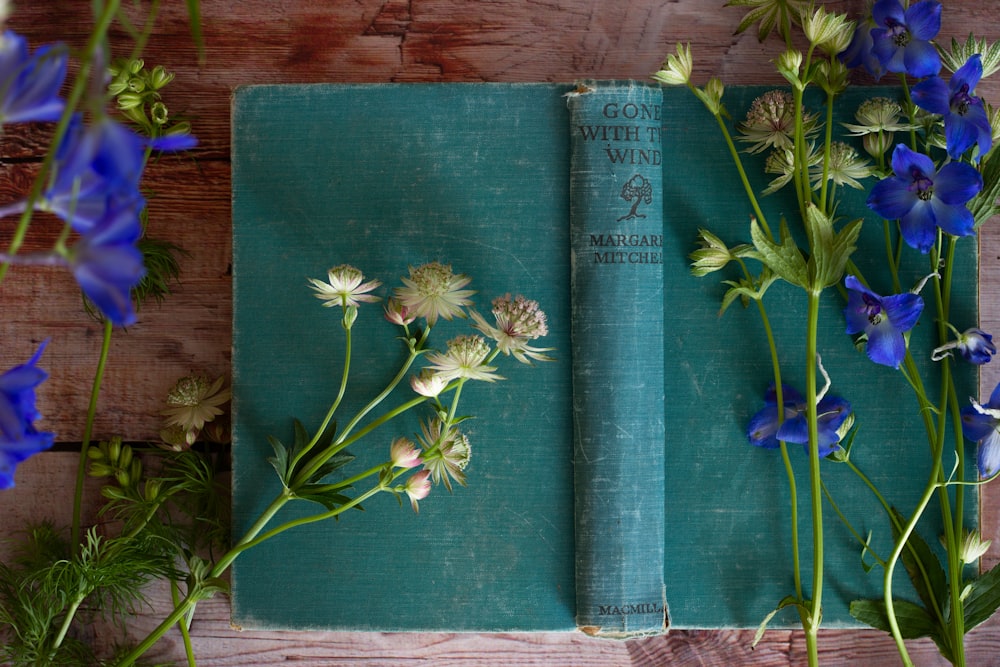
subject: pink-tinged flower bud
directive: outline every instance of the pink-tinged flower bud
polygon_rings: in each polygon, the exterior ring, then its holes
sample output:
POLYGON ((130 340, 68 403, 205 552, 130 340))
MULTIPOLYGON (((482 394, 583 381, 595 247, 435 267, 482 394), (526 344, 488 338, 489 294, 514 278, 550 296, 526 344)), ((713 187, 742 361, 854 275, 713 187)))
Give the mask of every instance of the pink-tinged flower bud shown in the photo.
POLYGON ((422 461, 420 455, 421 450, 415 447, 412 441, 405 437, 398 437, 391 443, 390 454, 391 462, 394 467, 407 468, 412 468, 420 465, 422 461))
POLYGON ((422 470, 415 473, 409 477, 404 488, 411 501, 411 505, 415 513, 419 513, 419 505, 418 501, 426 498, 429 494, 431 489, 430 470, 422 470))

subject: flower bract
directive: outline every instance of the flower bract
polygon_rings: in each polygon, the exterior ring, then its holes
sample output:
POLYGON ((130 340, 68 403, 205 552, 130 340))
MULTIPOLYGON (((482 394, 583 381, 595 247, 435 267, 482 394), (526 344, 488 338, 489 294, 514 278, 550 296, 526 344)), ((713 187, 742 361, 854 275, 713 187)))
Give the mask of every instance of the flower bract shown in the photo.
POLYGON ((992 131, 987 111, 982 100, 973 93, 982 75, 982 63, 980 55, 975 54, 946 82, 938 76, 931 77, 915 85, 912 90, 913 101, 920 107, 943 118, 948 155, 956 159, 972 146, 977 144, 980 157, 988 152, 992 144, 992 131))
MULTIPOLYGON (((806 416, 807 404, 803 396, 789 385, 782 385, 782 409, 779 413, 776 387, 772 383, 765 396, 765 407, 754 415, 749 423, 747 433, 750 443, 755 446, 770 449, 777 448, 780 441, 802 444, 808 454, 809 430, 806 416)), ((825 457, 838 448, 841 438, 840 429, 851 413, 850 403, 843 398, 825 395, 817 404, 817 423, 819 456, 825 457)))
POLYGON ((977 463, 980 473, 983 477, 990 477, 1000 471, 1000 383, 992 393, 988 403, 984 406, 972 399, 972 405, 961 409, 962 428, 965 437, 978 443, 977 463))
POLYGON ((923 310, 923 300, 919 295, 908 292, 884 297, 877 294, 863 284, 851 274, 844 281, 849 291, 848 302, 843 311, 847 322, 846 333, 853 335, 863 333, 867 340, 867 353, 872 362, 898 369, 906 353, 906 342, 904 334, 915 326, 923 310))
POLYGON ((911 150, 905 144, 898 144, 891 157, 894 175, 880 181, 874 185, 867 201, 869 207, 886 219, 899 219, 901 233, 907 244, 926 253, 937 239, 937 228, 955 236, 967 236, 974 233, 975 219, 965 204, 983 188, 983 178, 973 166, 960 162, 948 162, 938 171, 929 157, 911 150))
POLYGON ((471 456, 471 449, 467 437, 454 428, 442 433, 443 424, 440 419, 435 418, 421 425, 422 433, 420 437, 424 453, 423 460, 425 470, 429 471, 434 483, 441 483, 452 492, 451 480, 465 486, 465 476, 464 471, 468 464, 471 456))
POLYGON ((37 363, 46 345, 44 341, 27 363, 13 367, 0 375, 0 489, 14 487, 14 474, 16 466, 34 454, 47 449, 53 444, 54 434, 49 432, 38 432, 33 423, 41 417, 35 406, 35 388, 48 377, 47 373, 37 367, 37 363))
POLYGON ((872 14, 876 27, 871 30, 872 52, 887 71, 898 73, 905 73, 918 78, 936 75, 940 71, 941 61, 937 49, 930 41, 938 34, 941 24, 941 4, 933 0, 921 0, 911 3, 905 11, 899 0, 880 0, 872 6, 872 14))

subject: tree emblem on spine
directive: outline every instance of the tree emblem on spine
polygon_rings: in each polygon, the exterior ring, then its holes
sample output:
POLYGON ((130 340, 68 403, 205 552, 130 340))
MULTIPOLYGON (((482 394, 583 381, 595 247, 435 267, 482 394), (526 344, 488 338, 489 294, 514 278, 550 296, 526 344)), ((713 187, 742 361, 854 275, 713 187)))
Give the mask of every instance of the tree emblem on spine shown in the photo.
POLYGON ((631 210, 616 221, 620 222, 626 220, 637 218, 645 218, 645 215, 637 213, 637 209, 641 203, 650 204, 652 200, 653 189, 651 184, 646 178, 639 174, 634 174, 623 186, 620 195, 621 198, 627 202, 632 202, 631 210))

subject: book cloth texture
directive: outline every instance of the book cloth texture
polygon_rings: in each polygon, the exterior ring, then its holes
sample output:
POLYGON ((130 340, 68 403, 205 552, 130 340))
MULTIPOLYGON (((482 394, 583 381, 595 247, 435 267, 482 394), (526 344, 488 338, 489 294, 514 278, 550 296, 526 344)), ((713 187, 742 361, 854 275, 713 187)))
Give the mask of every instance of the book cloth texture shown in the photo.
MULTIPOLYGON (((745 426, 762 405, 772 370, 757 310, 736 304, 719 316, 724 276, 693 278, 688 266, 699 228, 710 229, 732 245, 749 241, 750 210, 716 122, 687 90, 624 84, 629 117, 608 118, 602 102, 606 84, 593 84, 593 97, 564 84, 315 84, 250 86, 236 90, 233 101, 233 522, 238 538, 280 491, 268 435, 290 443, 296 418, 311 432, 320 423, 338 388, 344 355, 339 310, 322 308, 306 282, 345 262, 384 282, 383 297, 412 266, 438 260, 471 277, 478 311, 489 317, 490 299, 510 293, 537 300, 548 316, 550 334, 540 341, 558 361, 529 367, 503 358, 503 382, 466 384, 460 412, 476 417, 461 424, 472 446, 467 487, 435 487, 416 514, 382 493, 334 521, 301 526, 244 552, 232 567, 233 623, 244 628, 406 631, 557 631, 593 626, 612 634, 671 628, 753 628, 792 590, 787 479, 779 454, 749 446, 745 426), (585 174, 570 171, 575 150, 595 153, 590 175, 613 180, 585 216, 570 215, 593 196, 579 191, 585 174), (574 427, 623 425, 625 429, 574 452, 574 427), (637 521, 625 542, 599 540, 616 516, 637 521), (634 596, 600 571, 603 566, 632 577, 626 584, 649 590, 634 596), (593 373, 624 371, 629 379, 588 385, 593 373), (642 117, 641 105, 659 106, 659 120, 642 117), (592 444, 616 460, 589 458, 592 444), (615 482, 598 494, 602 475, 615 482), (612 178, 607 149, 618 159, 612 178)), ((930 469, 926 440, 911 391, 895 371, 872 364, 844 332, 841 298, 832 289, 822 304, 819 346, 835 394, 852 400, 859 428, 852 459, 900 509, 913 509, 930 469)), ((394 375, 406 351, 378 304, 362 304, 354 327, 351 380, 337 419, 353 414, 394 375)), ((855 626, 847 608, 852 599, 881 597, 881 571, 864 572, 859 545, 826 504, 824 627, 855 626)), ((776 283, 766 297, 788 383, 802 390, 806 299, 799 289, 776 283)), ((889 523, 870 493, 845 466, 823 461, 823 478, 841 510, 881 553, 889 549, 889 523)), ((977 322, 977 257, 973 242, 961 243, 953 303, 956 323, 977 322)), ((385 460, 393 437, 419 434, 421 414, 408 415, 351 447, 356 472, 385 460)), ((868 216, 855 260, 881 293, 891 291, 885 273, 872 269, 884 261, 882 223, 868 216)), ((811 562, 806 455, 790 447, 799 489, 803 563, 811 562)), ((737 119, 766 87, 727 88, 724 103, 737 119)), ((901 279, 905 289, 928 274, 926 257, 908 257, 901 279)), ((780 192, 763 200, 767 216, 794 215, 795 203, 780 192)), ((468 321, 439 322, 432 335, 438 345, 469 329, 468 321)), ((747 156, 748 172, 758 192, 767 185, 762 156, 747 156)), ((933 326, 925 322, 912 334, 911 347, 929 352, 933 326)), ((975 371, 960 367, 959 396, 976 396, 975 371)), ((321 508, 303 503, 283 509, 282 520, 306 516, 321 508)), ((920 532, 936 548, 940 525, 930 513, 920 532)), ((387 410, 413 397, 405 381, 386 401, 387 410)), ((866 211, 861 192, 850 193, 842 214, 866 211)), ((870 91, 850 91, 844 120, 870 91)), ((798 625, 793 611, 784 610, 771 627, 798 625)), ((901 567, 896 589, 911 595, 901 567)))

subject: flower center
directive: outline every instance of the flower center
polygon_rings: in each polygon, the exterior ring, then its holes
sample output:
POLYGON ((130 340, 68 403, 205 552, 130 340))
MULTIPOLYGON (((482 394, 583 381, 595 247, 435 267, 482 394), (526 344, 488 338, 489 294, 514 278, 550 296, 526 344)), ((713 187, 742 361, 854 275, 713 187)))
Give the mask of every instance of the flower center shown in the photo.
POLYGON ((887 19, 886 24, 893 42, 896 47, 906 47, 910 41, 911 37, 905 25, 892 19, 887 19))
POLYGON ((964 84, 952 97, 950 101, 950 107, 953 112, 962 116, 966 115, 972 103, 972 98, 969 93, 969 88, 968 84, 964 84))
POLYGON ((881 323, 883 318, 882 311, 882 307, 880 302, 867 295, 863 295, 863 300, 865 305, 864 312, 869 322, 872 326, 876 326, 881 323))
POLYGON ((909 190, 915 191, 918 198, 923 201, 929 201, 933 198, 934 192, 934 185, 933 180, 925 175, 918 169, 915 168, 911 170, 912 185, 909 190))

